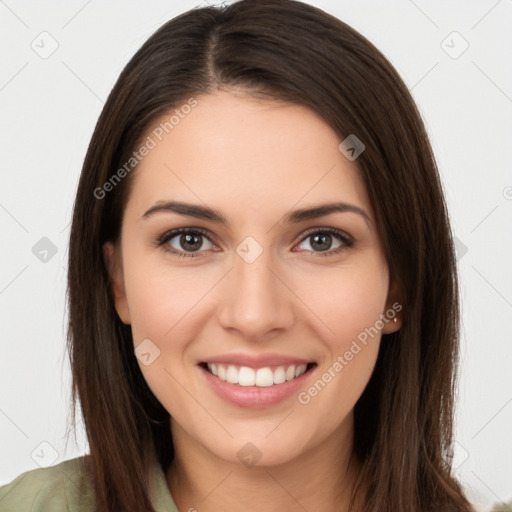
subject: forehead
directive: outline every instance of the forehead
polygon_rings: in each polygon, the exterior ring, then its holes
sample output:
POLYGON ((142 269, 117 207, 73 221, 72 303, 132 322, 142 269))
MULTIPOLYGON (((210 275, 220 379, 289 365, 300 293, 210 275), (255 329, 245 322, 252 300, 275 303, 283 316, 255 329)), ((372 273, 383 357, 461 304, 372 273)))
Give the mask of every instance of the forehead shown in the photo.
POLYGON ((371 211, 363 182, 356 163, 345 158, 338 148, 343 139, 337 134, 315 113, 306 107, 288 103, 256 100, 246 95, 227 92, 197 96, 194 108, 175 108, 156 120, 148 129, 144 139, 152 138, 153 146, 140 162, 133 176, 134 181, 127 208, 139 214, 157 201, 173 199, 196 202, 201 201, 226 213, 228 219, 230 210, 267 215, 273 218, 294 206, 301 207, 320 201, 348 201, 371 211))

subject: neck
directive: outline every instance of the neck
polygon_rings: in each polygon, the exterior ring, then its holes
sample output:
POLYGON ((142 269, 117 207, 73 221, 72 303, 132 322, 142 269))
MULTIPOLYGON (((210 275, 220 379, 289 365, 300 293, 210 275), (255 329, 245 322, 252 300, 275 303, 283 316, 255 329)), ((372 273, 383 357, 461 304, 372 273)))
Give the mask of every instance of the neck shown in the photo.
POLYGON ((209 512, 228 509, 233 512, 250 510, 254 512, 321 510, 328 512, 344 512, 349 510, 349 501, 359 464, 351 456, 353 445, 353 416, 351 416, 323 442, 307 452, 301 453, 291 460, 278 465, 245 467, 241 464, 234 464, 218 457, 199 444, 171 419, 171 429, 176 456, 166 475, 171 494, 179 510, 209 512))

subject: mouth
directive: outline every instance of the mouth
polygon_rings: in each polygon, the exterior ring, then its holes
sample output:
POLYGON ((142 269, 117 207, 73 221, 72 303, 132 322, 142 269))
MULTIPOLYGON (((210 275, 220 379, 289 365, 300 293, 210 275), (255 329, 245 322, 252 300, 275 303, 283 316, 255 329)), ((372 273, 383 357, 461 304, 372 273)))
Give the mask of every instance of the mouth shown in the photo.
POLYGON ((318 364, 314 362, 298 364, 287 364, 257 367, 241 366, 232 364, 214 363, 205 361, 198 365, 211 375, 224 382, 242 387, 252 387, 265 388, 279 386, 287 382, 298 379, 305 374, 313 370, 318 364))

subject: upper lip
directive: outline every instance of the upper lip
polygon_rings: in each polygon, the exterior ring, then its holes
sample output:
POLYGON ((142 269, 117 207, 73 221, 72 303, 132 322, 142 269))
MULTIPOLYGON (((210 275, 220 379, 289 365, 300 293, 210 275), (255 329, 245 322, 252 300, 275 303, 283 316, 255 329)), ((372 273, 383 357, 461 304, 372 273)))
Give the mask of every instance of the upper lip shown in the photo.
POLYGON ((256 355, 237 353, 229 353, 231 354, 226 354, 208 357, 201 361, 203 363, 222 364, 227 365, 242 366, 256 368, 275 366, 285 366, 298 365, 312 363, 313 361, 293 356, 284 355, 275 353, 268 353, 260 355, 256 355))

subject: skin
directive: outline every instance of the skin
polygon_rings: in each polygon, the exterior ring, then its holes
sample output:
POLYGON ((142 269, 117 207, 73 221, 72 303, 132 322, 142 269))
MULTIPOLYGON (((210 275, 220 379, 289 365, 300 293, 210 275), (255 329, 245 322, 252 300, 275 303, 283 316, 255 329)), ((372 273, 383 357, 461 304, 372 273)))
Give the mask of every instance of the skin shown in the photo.
MULTIPOLYGON (((263 511, 346 510, 356 465, 348 465, 353 443, 353 408, 371 376, 378 353, 380 335, 374 337, 306 406, 298 402, 296 395, 274 406, 257 409, 235 406, 223 400, 204 382, 196 361, 231 352, 262 354, 270 351, 316 361, 318 365, 301 390, 306 390, 348 349, 361 331, 372 326, 399 299, 389 281, 389 274, 369 199, 355 161, 347 160, 337 147, 344 140, 310 109, 292 104, 256 100, 242 91, 230 90, 197 97, 198 105, 143 159, 135 172, 133 186, 124 212, 120 241, 105 244, 104 254, 112 279, 116 310, 124 323, 131 325, 135 347, 148 338, 161 352, 150 365, 138 364, 149 386, 170 414, 176 459, 166 475, 172 496, 181 511, 195 507, 203 512, 225 509, 263 511), (173 200, 208 206, 221 212, 230 226, 163 211, 143 219, 143 214, 157 202, 173 200), (354 212, 339 212, 294 224, 282 220, 290 210, 341 200, 364 209, 370 220, 354 212), (199 257, 179 257, 157 246, 157 239, 167 232, 180 227, 200 227, 211 233, 196 252, 180 243, 179 234, 166 244, 199 257), (355 243, 349 247, 333 235, 328 251, 319 250, 311 235, 330 227, 348 233, 355 243), (254 238, 264 251, 250 264, 235 251, 248 235, 254 238), (246 467, 236 454, 250 440, 262 455, 256 466, 246 467)), ((382 333, 399 330, 402 318, 384 325, 382 333)), ((161 117, 148 130, 147 135, 168 116, 161 117)))

